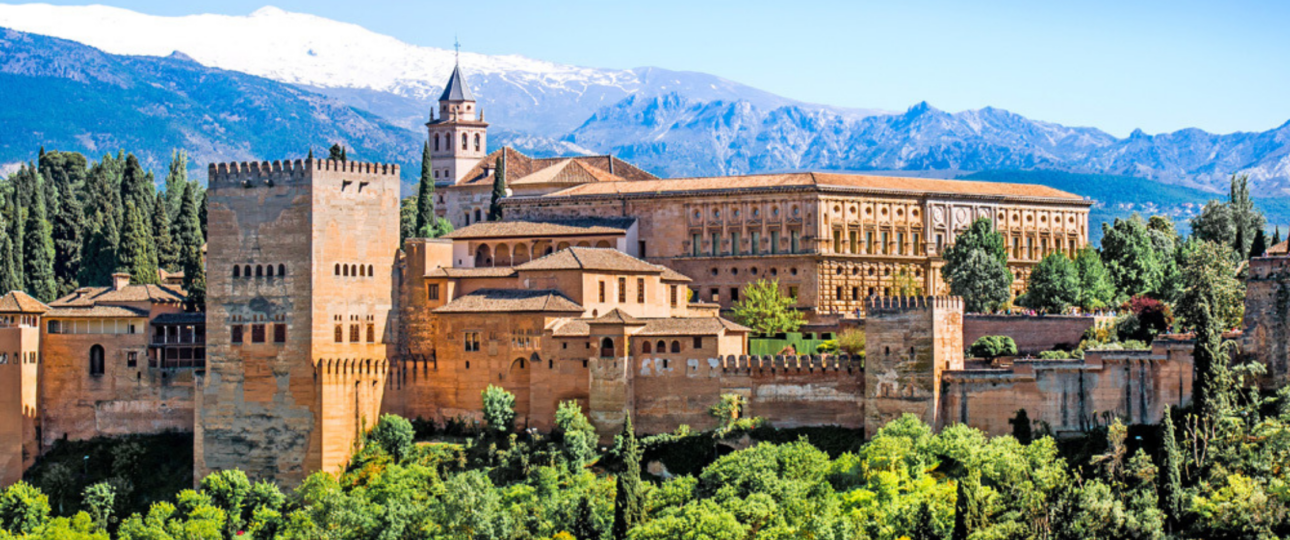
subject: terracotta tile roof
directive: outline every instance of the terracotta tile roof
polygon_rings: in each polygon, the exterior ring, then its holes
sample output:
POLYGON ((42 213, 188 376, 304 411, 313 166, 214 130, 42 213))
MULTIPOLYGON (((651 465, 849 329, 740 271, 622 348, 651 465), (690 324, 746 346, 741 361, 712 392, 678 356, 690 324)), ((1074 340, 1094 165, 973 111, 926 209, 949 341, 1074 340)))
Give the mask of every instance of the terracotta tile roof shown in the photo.
POLYGON ((582 307, 558 291, 551 289, 530 290, 524 289, 480 289, 458 298, 433 311, 437 313, 476 313, 499 312, 575 312, 580 313, 584 311, 582 307))
POLYGON ((44 313, 48 311, 50 307, 22 291, 11 291, 0 298, 0 313, 44 313))
POLYGON ((463 278, 504 278, 516 275, 513 267, 484 267, 472 268, 450 267, 437 267, 427 272, 426 277, 463 278))
POLYGON ((551 270, 568 270, 572 269, 652 273, 663 273, 664 267, 652 264, 626 254, 615 249, 608 248, 570 247, 514 267, 518 271, 551 270))
POLYGON ((513 182, 566 161, 572 161, 586 171, 598 170, 608 176, 595 177, 596 173, 586 172, 598 181, 604 181, 599 179, 611 177, 630 181, 656 179, 657 177, 627 162, 612 156, 579 156, 555 158, 532 158, 510 147, 504 147, 488 154, 466 173, 456 185, 492 186, 493 174, 484 170, 494 168, 498 159, 505 154, 508 182, 513 182))
POLYGON ((64 297, 50 303, 50 307, 88 307, 104 302, 142 302, 147 301, 153 303, 182 303, 186 297, 186 293, 180 287, 171 285, 129 285, 119 290, 115 290, 111 287, 83 287, 64 297))
POLYGON ((616 307, 609 312, 589 321, 590 324, 613 324, 636 325, 646 324, 638 319, 624 312, 616 307))
POLYGON ((44 318, 137 318, 150 316, 148 311, 132 307, 100 305, 98 306, 76 307, 54 307, 44 314, 44 318))
POLYGON ((509 186, 556 184, 569 184, 573 185, 594 182, 604 182, 625 181, 626 179, 601 170, 597 168, 573 158, 567 158, 525 176, 508 181, 509 186))
POLYGON ((1059 199, 1083 203, 1083 197, 1042 185, 1002 183, 991 182, 827 173, 787 173, 722 177, 705 177, 583 184, 550 194, 545 197, 612 195, 655 194, 694 191, 721 191, 784 188, 833 188, 954 195, 975 195, 1059 199))
POLYGON ((635 222, 636 218, 598 218, 588 217, 575 219, 552 219, 482 222, 470 225, 447 234, 442 238, 455 239, 494 238, 518 238, 540 236, 570 236, 600 234, 625 234, 627 229, 635 222))
POLYGON ((750 329, 719 317, 691 317, 687 318, 667 318, 647 319, 644 327, 634 335, 647 336, 707 335, 715 335, 723 331, 750 332, 750 329))
MULTIPOLYGON (((673 318, 632 318, 633 324, 644 325, 631 335, 639 336, 702 336, 719 335, 722 331, 737 332, 752 332, 749 328, 719 317, 677 317, 673 318)), ((585 337, 590 335, 590 324, 599 323, 601 319, 571 318, 562 320, 552 330, 553 337, 585 337)))
POLYGON ((1268 256, 1290 254, 1290 240, 1286 240, 1272 246, 1267 249, 1266 254, 1268 256))

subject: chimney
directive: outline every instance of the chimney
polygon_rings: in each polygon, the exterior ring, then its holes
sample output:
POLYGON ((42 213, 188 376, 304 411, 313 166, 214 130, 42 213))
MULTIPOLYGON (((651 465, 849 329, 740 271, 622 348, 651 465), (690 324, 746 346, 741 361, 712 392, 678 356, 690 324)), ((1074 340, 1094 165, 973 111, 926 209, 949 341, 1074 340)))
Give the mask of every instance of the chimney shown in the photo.
POLYGON ((114 291, 119 291, 130 285, 131 277, 130 273, 119 272, 112 274, 113 288, 114 291))

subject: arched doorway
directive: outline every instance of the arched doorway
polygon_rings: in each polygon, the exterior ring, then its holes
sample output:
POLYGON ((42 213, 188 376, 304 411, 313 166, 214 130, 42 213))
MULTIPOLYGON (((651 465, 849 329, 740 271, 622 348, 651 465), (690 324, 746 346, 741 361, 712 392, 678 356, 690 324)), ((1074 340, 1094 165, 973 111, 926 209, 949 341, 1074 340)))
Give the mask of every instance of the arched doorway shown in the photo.
POLYGON ((532 362, 528 359, 523 357, 516 357, 512 361, 503 378, 501 387, 515 396, 514 408, 516 413, 516 425, 523 428, 529 424, 529 415, 531 410, 530 373, 536 362, 532 362))
POLYGON ((600 353, 600 357, 605 358, 610 358, 615 357, 615 348, 613 338, 606 337, 601 339, 600 353))
POLYGON ((491 267, 493 264, 493 260, 490 248, 487 244, 483 244, 478 246, 475 253, 475 260, 474 267, 491 267))
POLYGON ((528 246, 525 244, 517 244, 512 255, 512 265, 518 265, 529 261, 530 257, 528 246))
POLYGON ((495 264, 502 267, 511 266, 510 248, 505 244, 498 244, 495 249, 494 256, 495 264))

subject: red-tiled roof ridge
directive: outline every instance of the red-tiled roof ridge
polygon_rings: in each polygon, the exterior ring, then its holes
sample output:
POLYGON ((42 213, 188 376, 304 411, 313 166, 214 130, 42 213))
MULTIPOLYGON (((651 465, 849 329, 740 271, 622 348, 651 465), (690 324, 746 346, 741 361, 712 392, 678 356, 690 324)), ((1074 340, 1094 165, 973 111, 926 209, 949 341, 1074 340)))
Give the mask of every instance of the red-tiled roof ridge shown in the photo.
POLYGON ((617 324, 640 325, 646 324, 638 319, 624 312, 618 308, 614 308, 610 311, 589 321, 594 324, 617 324))
POLYGON ((50 307, 44 303, 22 291, 18 290, 7 292, 3 297, 0 297, 0 313, 31 313, 36 314, 48 312, 50 307))

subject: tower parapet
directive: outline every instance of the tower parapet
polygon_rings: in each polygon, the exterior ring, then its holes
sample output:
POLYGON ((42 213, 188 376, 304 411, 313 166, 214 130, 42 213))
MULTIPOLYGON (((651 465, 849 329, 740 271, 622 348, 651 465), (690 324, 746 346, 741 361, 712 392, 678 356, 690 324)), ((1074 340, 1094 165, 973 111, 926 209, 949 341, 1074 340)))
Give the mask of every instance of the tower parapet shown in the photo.
POLYGON ((912 297, 875 298, 870 300, 865 323, 866 343, 865 374, 865 427, 867 436, 872 436, 878 428, 906 413, 915 414, 934 427, 939 427, 941 380, 943 371, 962 369, 964 358, 962 330, 964 307, 962 297, 930 296, 912 297))

